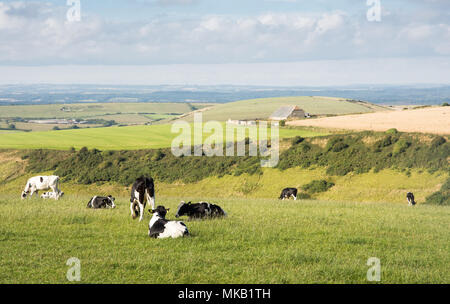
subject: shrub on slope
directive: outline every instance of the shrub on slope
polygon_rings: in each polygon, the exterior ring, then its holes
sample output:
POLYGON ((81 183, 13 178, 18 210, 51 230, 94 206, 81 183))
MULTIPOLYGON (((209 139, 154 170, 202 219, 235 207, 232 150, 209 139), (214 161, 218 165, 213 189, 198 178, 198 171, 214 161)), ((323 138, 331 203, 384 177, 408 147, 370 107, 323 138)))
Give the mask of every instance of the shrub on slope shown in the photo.
POLYGON ((444 205, 449 206, 450 204, 450 178, 448 178, 441 188, 440 191, 434 193, 426 198, 426 202, 427 204, 438 205, 444 205))
POLYGON ((358 173, 368 172, 372 169, 376 171, 388 168, 393 168, 403 170, 414 168, 426 169, 431 172, 439 170, 450 170, 449 164, 447 159, 450 154, 450 144, 443 137, 435 136, 429 144, 411 135, 398 133, 392 134, 364 132, 347 135, 337 135, 329 136, 325 147, 313 144, 314 139, 308 139, 288 149, 280 156, 279 169, 283 170, 294 167, 302 167, 307 168, 314 165, 327 167, 327 174, 342 176, 351 172, 358 173))

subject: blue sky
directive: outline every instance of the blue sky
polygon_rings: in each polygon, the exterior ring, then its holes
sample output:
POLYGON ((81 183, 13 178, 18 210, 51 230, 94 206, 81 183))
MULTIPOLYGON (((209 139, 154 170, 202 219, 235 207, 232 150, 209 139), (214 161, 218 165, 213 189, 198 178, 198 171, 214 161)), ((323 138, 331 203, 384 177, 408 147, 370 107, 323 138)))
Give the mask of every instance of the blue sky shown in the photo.
POLYGON ((65 0, 42 1, 0 1, 0 83, 35 82, 67 82, 160 84, 163 78, 165 83, 216 84, 319 85, 386 82, 393 83, 450 83, 450 0, 381 0, 381 22, 370 22, 365 15, 369 8, 365 0, 168 0, 81 0, 81 22, 68 22, 66 15, 68 8, 65 0), (117 71, 135 71, 128 79, 112 78, 109 72, 112 66, 117 71), (389 67, 380 67, 385 62, 389 67), (250 69, 260 73, 249 73, 250 69), (340 69, 344 75, 337 75, 340 69), (169 70, 173 77, 167 77, 169 70))

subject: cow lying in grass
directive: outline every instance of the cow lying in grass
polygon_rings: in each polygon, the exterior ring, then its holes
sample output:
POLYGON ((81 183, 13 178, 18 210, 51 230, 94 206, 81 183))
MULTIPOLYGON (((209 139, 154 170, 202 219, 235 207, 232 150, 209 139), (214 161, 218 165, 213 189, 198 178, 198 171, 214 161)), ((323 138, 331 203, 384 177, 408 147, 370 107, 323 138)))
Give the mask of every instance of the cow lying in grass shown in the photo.
POLYGON ((228 215, 220 206, 208 203, 209 202, 202 202, 194 204, 190 202, 186 203, 183 200, 178 207, 177 212, 175 216, 177 218, 184 215, 189 216, 189 219, 197 219, 211 217, 211 218, 216 217, 224 217, 228 215))
POLYGON ((96 196, 92 197, 89 201, 87 205, 87 208, 97 209, 108 208, 115 208, 116 206, 114 202, 115 200, 115 198, 110 195, 108 197, 96 196))
POLYGON ((167 209, 163 206, 158 206, 157 208, 149 211, 153 215, 149 223, 149 236, 153 238, 157 238, 161 239, 166 238, 176 238, 190 235, 185 223, 178 221, 169 221, 165 219, 166 214, 171 209, 167 209))
MULTIPOLYGON (((58 194, 54 192, 46 192, 40 195, 42 196, 39 196, 43 199, 56 199, 54 200, 58 199, 58 194)), ((62 192, 59 194, 59 198, 63 196, 64 196, 64 192, 62 192)))

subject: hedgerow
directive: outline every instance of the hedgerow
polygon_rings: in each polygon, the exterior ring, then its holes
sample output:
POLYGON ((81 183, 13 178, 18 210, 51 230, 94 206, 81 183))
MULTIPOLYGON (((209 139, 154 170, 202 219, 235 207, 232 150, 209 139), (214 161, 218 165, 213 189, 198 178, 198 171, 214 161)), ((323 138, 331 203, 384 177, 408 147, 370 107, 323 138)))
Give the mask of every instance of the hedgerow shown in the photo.
MULTIPOLYGON (((169 149, 126 151, 101 151, 94 149, 83 148, 77 152, 74 148, 69 151, 29 150, 23 157, 28 159, 28 172, 37 172, 53 171, 65 180, 85 184, 104 182, 115 182, 129 186, 138 176, 149 175, 160 181, 169 182, 181 181, 186 183, 199 181, 205 178, 215 176, 251 174, 262 174, 259 157, 215 157, 197 156, 175 157, 169 149)), ((296 138, 291 141, 292 146, 281 154, 278 169, 283 170, 296 167, 308 168, 313 166, 326 168, 326 173, 331 176, 342 176, 352 172, 356 174, 390 168, 408 172, 414 168, 427 170, 433 172, 440 170, 450 172, 448 158, 450 154, 450 144, 447 139, 441 136, 433 136, 428 140, 423 141, 417 136, 409 134, 390 132, 386 133, 361 132, 353 134, 335 135, 321 138, 321 142, 328 141, 324 147, 314 143, 314 138, 296 138)))
POLYGON ((69 152, 37 150, 28 152, 24 157, 29 159, 28 171, 35 172, 43 172, 52 170, 66 181, 72 181, 83 184, 90 184, 98 182, 117 182, 124 185, 129 185, 138 177, 142 175, 151 176, 161 181, 170 182, 178 181, 187 182, 195 182, 210 176, 239 175, 244 173, 255 174, 262 174, 259 157, 211 157, 201 156, 175 157, 169 149, 126 151, 100 151, 96 149, 89 150, 85 147, 76 152, 69 152))
POLYGON ((325 147, 312 144, 311 139, 307 139, 282 153, 278 167, 281 170, 296 167, 308 168, 313 165, 327 167, 327 174, 342 176, 351 172, 362 173, 372 170, 377 171, 388 168, 403 169, 421 168, 433 172, 439 170, 450 171, 448 159, 450 152, 450 143, 442 136, 433 136, 431 143, 423 142, 416 136, 408 134, 390 132, 388 133, 361 132, 353 134, 327 136, 328 141, 325 147), (367 144, 367 138, 372 139, 367 144))
POLYGON ((336 184, 332 183, 325 180, 313 180, 313 181, 306 185, 302 186, 302 190, 310 194, 325 192, 336 184))

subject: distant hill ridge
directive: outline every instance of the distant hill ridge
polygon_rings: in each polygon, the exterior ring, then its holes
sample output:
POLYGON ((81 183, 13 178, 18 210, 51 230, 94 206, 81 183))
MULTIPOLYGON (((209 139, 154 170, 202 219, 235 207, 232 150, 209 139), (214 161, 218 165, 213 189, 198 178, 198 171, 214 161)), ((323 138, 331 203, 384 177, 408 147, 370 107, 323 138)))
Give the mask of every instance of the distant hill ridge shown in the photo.
MULTIPOLYGON (((206 121, 210 120, 225 121, 229 119, 246 120, 268 119, 271 114, 282 106, 296 106, 313 115, 338 115, 364 113, 386 110, 390 110, 388 108, 366 102, 347 99, 343 98, 339 98, 316 96, 300 96, 296 97, 286 97, 266 98, 243 100, 222 104, 208 108, 203 111, 203 120, 206 121)), ((182 120, 193 121, 193 114, 184 116, 182 120)))

